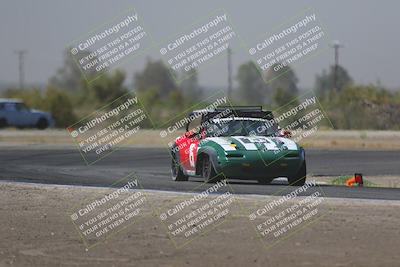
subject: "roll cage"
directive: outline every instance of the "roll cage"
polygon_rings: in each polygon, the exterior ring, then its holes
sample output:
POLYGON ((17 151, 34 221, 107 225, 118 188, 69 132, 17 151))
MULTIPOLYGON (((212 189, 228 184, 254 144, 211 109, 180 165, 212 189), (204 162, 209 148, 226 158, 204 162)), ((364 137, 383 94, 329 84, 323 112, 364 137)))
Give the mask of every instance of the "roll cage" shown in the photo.
MULTIPOLYGON (((214 109, 207 109, 195 110, 190 113, 187 117, 195 117, 197 118, 201 116, 201 124, 206 122, 210 122, 212 119, 219 118, 219 119, 226 118, 234 116, 235 117, 239 117, 254 118, 271 120, 274 118, 272 111, 263 110, 261 106, 221 106, 214 109)), ((190 131, 189 130, 189 125, 191 121, 186 124, 186 132, 190 131)))

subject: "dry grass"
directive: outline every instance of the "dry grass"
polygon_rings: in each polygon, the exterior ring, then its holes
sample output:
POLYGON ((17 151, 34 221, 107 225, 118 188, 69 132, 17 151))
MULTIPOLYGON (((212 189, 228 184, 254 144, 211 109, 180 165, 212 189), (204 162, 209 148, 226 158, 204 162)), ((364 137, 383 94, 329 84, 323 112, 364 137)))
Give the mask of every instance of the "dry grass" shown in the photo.
MULTIPOLYGON (((339 130, 337 131, 319 131, 311 136, 304 139, 300 142, 305 148, 332 149, 353 149, 400 150, 400 131, 345 131, 339 130)), ((74 145, 74 141, 65 130, 47 130, 43 131, 35 130, 17 130, 9 129, 0 131, 0 144, 5 145, 31 145, 35 144, 64 145, 74 145)), ((183 134, 183 132, 178 132, 170 136, 163 138, 160 137, 160 131, 156 130, 143 130, 128 139, 125 145, 136 146, 165 147, 179 135, 183 134)))

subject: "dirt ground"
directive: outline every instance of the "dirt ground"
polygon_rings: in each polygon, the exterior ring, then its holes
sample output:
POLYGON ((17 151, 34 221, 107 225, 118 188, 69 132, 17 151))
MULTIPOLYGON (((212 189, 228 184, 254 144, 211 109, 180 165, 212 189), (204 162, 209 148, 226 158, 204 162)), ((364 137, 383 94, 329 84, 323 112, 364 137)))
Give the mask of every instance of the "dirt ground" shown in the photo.
POLYGON ((0 210, 0 266, 195 266, 375 266, 399 266, 400 258, 400 202, 347 199, 326 199, 319 205, 325 216, 271 247, 266 246, 260 239, 249 220, 247 212, 276 197, 250 196, 235 196, 236 202, 232 213, 226 221, 207 233, 178 248, 174 244, 158 216, 154 214, 154 209, 175 201, 189 198, 193 195, 150 191, 145 191, 147 200, 153 207, 144 207, 141 216, 134 223, 87 250, 74 225, 68 212, 86 201, 88 197, 103 195, 111 192, 111 189, 99 188, 12 183, 2 182, 0 186, 0 200, 2 204, 0 210))

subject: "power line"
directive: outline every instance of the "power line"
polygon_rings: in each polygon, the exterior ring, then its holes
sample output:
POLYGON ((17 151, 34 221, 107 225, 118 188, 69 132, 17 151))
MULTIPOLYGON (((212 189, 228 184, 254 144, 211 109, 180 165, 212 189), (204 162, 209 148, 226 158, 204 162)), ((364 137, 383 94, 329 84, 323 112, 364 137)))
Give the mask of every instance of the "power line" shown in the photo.
POLYGON ((336 91, 338 91, 338 86, 337 84, 338 80, 338 76, 339 58, 339 48, 345 47, 338 41, 334 41, 333 45, 332 46, 334 49, 334 61, 335 59, 334 68, 334 82, 333 80, 334 88, 332 88, 336 91))
POLYGON ((25 75, 24 71, 25 57, 24 57, 27 52, 26 50, 17 50, 14 52, 18 55, 18 59, 19 79, 19 89, 24 89, 24 77, 25 75))
POLYGON ((232 65, 231 58, 232 52, 229 46, 227 49, 227 59, 228 77, 228 92, 227 90, 228 99, 231 99, 232 93, 232 65))

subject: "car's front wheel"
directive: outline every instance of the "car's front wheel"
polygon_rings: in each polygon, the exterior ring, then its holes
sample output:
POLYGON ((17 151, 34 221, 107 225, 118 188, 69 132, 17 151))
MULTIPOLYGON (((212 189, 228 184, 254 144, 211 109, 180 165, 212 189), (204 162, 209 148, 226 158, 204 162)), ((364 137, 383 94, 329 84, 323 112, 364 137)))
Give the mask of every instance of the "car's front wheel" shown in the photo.
POLYGON ((290 185, 295 186, 302 186, 305 184, 306 178, 306 162, 304 161, 300 168, 294 176, 288 178, 288 181, 290 185))
POLYGON ((0 128, 5 128, 8 124, 7 125, 7 120, 4 118, 0 118, 0 128))
POLYGON ((49 125, 47 119, 43 118, 40 118, 37 123, 36 127, 41 130, 46 129, 49 125))
POLYGON ((211 161, 209 156, 207 155, 206 154, 203 158, 202 163, 202 176, 204 179, 204 180, 206 183, 215 182, 219 180, 217 176, 217 174, 211 161))

